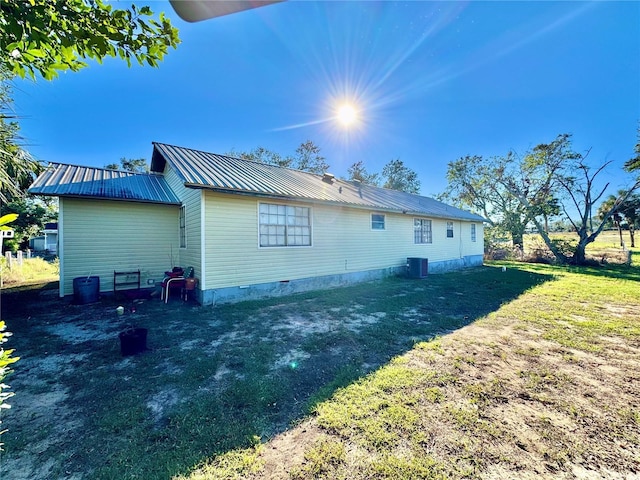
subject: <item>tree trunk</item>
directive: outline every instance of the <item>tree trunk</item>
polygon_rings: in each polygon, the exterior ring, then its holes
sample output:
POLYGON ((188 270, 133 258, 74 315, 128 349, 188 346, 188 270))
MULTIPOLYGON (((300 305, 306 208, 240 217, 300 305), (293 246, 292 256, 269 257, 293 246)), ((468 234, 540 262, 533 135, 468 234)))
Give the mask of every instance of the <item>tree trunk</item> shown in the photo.
POLYGON ((585 263, 586 257, 586 244, 584 244, 582 240, 580 240, 575 249, 573 257, 573 263, 576 265, 582 265, 585 263))
POLYGON ((635 237, 634 239, 635 234, 634 227, 632 223, 629 223, 629 236, 630 234, 631 245, 630 245, 633 249, 635 246, 635 237))
POLYGON ((615 222, 618 229, 619 236, 620 240, 620 246, 623 247, 624 245, 622 233, 621 222, 617 221, 615 222))
POLYGON ((546 245, 555 257, 556 261, 561 264, 565 264, 569 262, 569 258, 562 252, 560 250, 556 244, 551 240, 548 234, 538 220, 535 217, 532 219, 538 231, 546 245))
POLYGON ((520 256, 524 255, 523 240, 523 233, 521 232, 512 232, 512 243, 514 248, 518 251, 520 256))

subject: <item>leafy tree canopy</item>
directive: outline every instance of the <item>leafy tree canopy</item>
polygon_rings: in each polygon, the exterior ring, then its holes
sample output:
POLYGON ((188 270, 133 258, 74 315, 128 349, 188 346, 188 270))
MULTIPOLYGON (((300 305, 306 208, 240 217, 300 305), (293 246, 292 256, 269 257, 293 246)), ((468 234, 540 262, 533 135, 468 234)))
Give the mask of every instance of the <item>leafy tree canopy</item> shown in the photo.
POLYGON ((293 162, 293 158, 289 156, 284 157, 277 153, 262 147, 258 147, 250 151, 244 152, 229 151, 227 155, 232 157, 239 158, 256 162, 279 166, 282 167, 291 167, 293 162))
POLYGON ((538 145, 522 157, 511 151, 506 156, 493 159, 486 163, 479 157, 465 157, 466 161, 450 162, 448 174, 450 185, 449 195, 455 194, 456 190, 461 192, 460 200, 483 212, 497 212, 502 214, 501 222, 508 219, 507 210, 502 207, 500 202, 508 201, 521 219, 513 224, 520 228, 529 222, 533 223, 548 247, 560 263, 584 264, 585 260, 585 247, 597 238, 608 220, 640 185, 640 178, 615 201, 608 210, 603 212, 600 221, 591 215, 609 185, 598 187, 597 177, 612 162, 606 162, 594 168, 586 159, 588 154, 583 155, 572 150, 570 134, 561 134, 550 143, 538 145), (578 236, 578 243, 569 251, 564 251, 558 243, 551 240, 543 224, 543 217, 562 213, 578 236))
POLYGON ((294 154, 285 156, 262 147, 258 147, 249 151, 239 151, 232 150, 226 154, 232 157, 294 169, 317 174, 323 174, 329 169, 329 165, 320 153, 320 148, 309 139, 298 146, 294 154))
POLYGON ((382 174, 385 180, 383 186, 385 188, 401 191, 414 194, 418 194, 420 190, 420 185, 421 185, 416 172, 405 166, 403 162, 399 159, 392 160, 383 167, 382 174))
POLYGON ((305 141, 295 150, 294 162, 295 168, 317 174, 322 174, 328 171, 330 165, 325 161, 326 159, 320 153, 320 148, 310 140, 305 141))
POLYGON ((623 167, 629 172, 640 172, 640 126, 638 130, 637 142, 634 149, 635 156, 627 161, 623 167))
POLYGON ((17 215, 11 226, 15 231, 15 235, 13 239, 5 240, 5 245, 11 249, 24 249, 28 248, 28 242, 30 238, 41 234, 46 223, 56 221, 58 214, 57 202, 52 199, 44 199, 29 197, 25 198, 20 198, 5 204, 0 207, 0 214, 3 216, 12 214, 17 215))
POLYGON ((138 7, 134 4, 128 9, 116 9, 100 0, 1 0, 0 5, 0 63, 15 75, 34 78, 38 72, 47 80, 55 78, 60 71, 77 71, 87 66, 86 59, 92 59, 101 62, 104 57, 120 57, 130 66, 133 58, 140 64, 158 65, 170 47, 175 48, 180 42, 177 30, 161 12, 157 20, 148 6, 138 7))
POLYGON ((608 212, 612 212, 610 219, 618 230, 620 239, 620 245, 623 246, 622 229, 622 222, 626 220, 626 226, 628 229, 631 242, 631 247, 635 247, 635 231, 636 225, 640 219, 640 195, 636 194, 626 196, 627 191, 621 190, 615 195, 609 195, 602 203, 598 209, 598 216, 602 220, 608 212), (626 200, 619 201, 622 197, 626 200))
POLYGON ((366 169, 362 160, 361 160, 351 165, 348 169, 348 180, 352 180, 358 181, 364 184, 379 186, 379 174, 375 173, 369 173, 366 169))
POLYGON ((119 164, 113 163, 104 166, 106 169, 115 170, 121 170, 133 172, 138 173, 149 173, 149 168, 146 159, 142 158, 136 159, 128 159, 124 157, 120 159, 119 164))

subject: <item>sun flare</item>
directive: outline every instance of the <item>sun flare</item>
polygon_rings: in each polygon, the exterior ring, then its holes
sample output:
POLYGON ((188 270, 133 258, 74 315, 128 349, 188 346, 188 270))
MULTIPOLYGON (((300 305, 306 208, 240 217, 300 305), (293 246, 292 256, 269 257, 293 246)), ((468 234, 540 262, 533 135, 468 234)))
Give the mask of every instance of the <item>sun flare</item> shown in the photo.
POLYGON ((352 105, 348 104, 344 104, 340 106, 337 112, 337 119, 342 125, 346 127, 352 125, 357 119, 357 113, 355 109, 352 105))

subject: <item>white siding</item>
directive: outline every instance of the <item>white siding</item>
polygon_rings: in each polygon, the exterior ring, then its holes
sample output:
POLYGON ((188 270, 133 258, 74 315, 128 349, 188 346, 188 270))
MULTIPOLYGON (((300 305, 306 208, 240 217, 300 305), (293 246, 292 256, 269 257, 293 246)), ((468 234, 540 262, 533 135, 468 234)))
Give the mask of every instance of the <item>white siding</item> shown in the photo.
POLYGON ((169 269, 171 253, 175 256, 178 251, 178 206, 172 206, 116 201, 60 198, 61 220, 60 224, 61 282, 61 295, 69 295, 73 293, 73 278, 81 276, 100 276, 100 291, 113 291, 113 270, 120 271, 141 270, 141 286, 146 286, 148 279, 162 281, 164 271, 169 269))
POLYGON ((186 248, 181 248, 176 252, 175 259, 176 266, 182 266, 183 268, 194 267, 196 277, 202 277, 201 254, 201 189, 196 189, 186 188, 182 181, 167 163, 165 169, 164 176, 171 189, 182 202, 186 209, 186 248))
POLYGON ((236 195, 227 195, 204 191, 205 211, 205 259, 207 267, 205 280, 207 289, 247 285, 378 269, 405 265, 407 257, 427 257, 430 262, 455 259, 468 255, 481 255, 483 251, 482 226, 477 224, 477 242, 470 242, 470 222, 454 221, 454 238, 446 238, 446 220, 432 219, 433 244, 414 244, 414 216, 385 212, 385 230, 371 230, 371 213, 384 213, 367 210, 287 202, 236 195), (258 202, 310 206, 312 219, 312 247, 278 247, 260 248, 258 240, 258 202))

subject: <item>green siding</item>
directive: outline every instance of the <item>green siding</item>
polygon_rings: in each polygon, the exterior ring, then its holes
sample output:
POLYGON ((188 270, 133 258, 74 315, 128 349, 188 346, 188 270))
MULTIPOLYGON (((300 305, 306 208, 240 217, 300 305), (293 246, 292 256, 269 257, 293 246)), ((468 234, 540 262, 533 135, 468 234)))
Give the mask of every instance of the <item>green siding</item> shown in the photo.
POLYGON ((73 293, 73 278, 88 275, 99 276, 101 291, 113 291, 113 270, 122 271, 141 270, 141 281, 143 286, 147 286, 147 280, 162 281, 163 272, 169 269, 171 253, 175 256, 178 251, 178 213, 179 207, 175 206, 118 201, 60 198, 60 207, 62 212, 61 235, 62 250, 61 267, 61 295, 69 295, 73 293))
POLYGON ((206 236, 205 257, 207 268, 205 282, 208 289, 281 281, 378 269, 405 265, 407 257, 427 257, 431 261, 450 260, 483 253, 482 226, 477 224, 477 242, 470 242, 470 222, 454 221, 454 238, 446 238, 446 220, 432 219, 433 244, 414 245, 413 216, 386 212, 386 230, 371 230, 371 213, 385 213, 359 209, 257 199, 247 196, 219 194, 214 192, 204 192, 206 236), (282 247, 260 248, 258 244, 258 202, 311 206, 313 246, 309 247, 282 247))
POLYGON ((196 189, 186 188, 181 180, 175 172, 170 167, 167 162, 164 174, 166 180, 172 190, 181 200, 185 206, 186 210, 186 248, 180 248, 176 254, 175 260, 178 265, 186 268, 190 266, 194 267, 195 271, 195 276, 201 278, 202 274, 201 255, 201 224, 200 220, 201 216, 201 189, 196 189))

